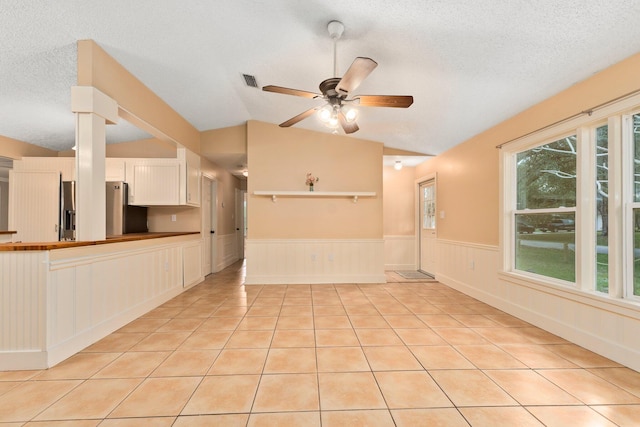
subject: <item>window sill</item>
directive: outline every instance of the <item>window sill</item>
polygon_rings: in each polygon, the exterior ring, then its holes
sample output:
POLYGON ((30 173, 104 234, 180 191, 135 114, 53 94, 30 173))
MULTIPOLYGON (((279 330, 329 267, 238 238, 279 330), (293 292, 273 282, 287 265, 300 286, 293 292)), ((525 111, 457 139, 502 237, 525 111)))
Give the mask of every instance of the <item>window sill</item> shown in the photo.
POLYGON ((548 281, 548 282, 529 275, 516 272, 503 271, 498 273, 498 277, 505 281, 533 289, 559 297, 564 298, 580 303, 609 311, 638 320, 640 320, 640 302, 632 300, 612 298, 604 294, 584 291, 548 281))

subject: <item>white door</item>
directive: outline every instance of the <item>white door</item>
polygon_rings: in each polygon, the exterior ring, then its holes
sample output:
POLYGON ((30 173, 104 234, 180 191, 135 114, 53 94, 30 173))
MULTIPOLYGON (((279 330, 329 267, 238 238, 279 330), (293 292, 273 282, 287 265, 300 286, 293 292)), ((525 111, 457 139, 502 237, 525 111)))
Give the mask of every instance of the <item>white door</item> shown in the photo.
POLYGON ((201 205, 203 246, 203 257, 202 261, 203 269, 203 275, 206 276, 212 272, 211 243, 211 184, 211 180, 203 175, 202 180, 202 201, 201 205))
POLYGON ((9 175, 9 208, 8 223, 9 229, 17 231, 14 241, 27 242, 50 242, 59 240, 60 198, 60 172, 25 172, 10 170, 9 175))
POLYGON ((246 219, 246 191, 237 189, 235 191, 235 203, 236 201, 235 213, 236 239, 238 250, 238 259, 244 259, 244 247, 246 235, 245 234, 246 227, 245 223, 246 219))
POLYGON ((211 266, 213 273, 219 271, 218 266, 219 265, 218 261, 217 246, 218 234, 217 223, 218 225, 217 216, 217 208, 218 204, 217 197, 217 181, 211 181, 210 196, 210 236, 211 240, 210 244, 211 252, 211 266))
POLYGON ((436 195, 435 180, 429 180, 419 184, 419 207, 420 229, 420 243, 419 247, 420 261, 419 270, 434 276, 436 265, 436 195))

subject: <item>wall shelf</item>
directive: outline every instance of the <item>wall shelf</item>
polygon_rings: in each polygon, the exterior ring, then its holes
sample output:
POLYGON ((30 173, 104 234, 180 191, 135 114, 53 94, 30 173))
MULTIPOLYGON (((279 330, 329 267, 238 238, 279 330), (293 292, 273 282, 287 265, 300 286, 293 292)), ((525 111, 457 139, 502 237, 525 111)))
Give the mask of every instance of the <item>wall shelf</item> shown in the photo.
POLYGON ((275 203, 278 197, 309 198, 352 198, 354 203, 357 203, 359 197, 375 197, 376 193, 375 192, 331 191, 254 191, 253 194, 257 196, 266 196, 271 197, 273 202, 275 203))

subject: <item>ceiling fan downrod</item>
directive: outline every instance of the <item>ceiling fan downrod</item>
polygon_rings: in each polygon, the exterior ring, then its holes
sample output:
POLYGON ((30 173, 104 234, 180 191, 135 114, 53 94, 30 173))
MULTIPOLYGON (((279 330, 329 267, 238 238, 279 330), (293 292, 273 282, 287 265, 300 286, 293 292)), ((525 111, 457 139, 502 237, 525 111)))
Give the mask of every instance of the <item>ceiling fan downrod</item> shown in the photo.
POLYGON ((327 28, 330 36, 333 41, 333 62, 334 66, 333 71, 333 76, 336 77, 338 76, 337 65, 337 42, 341 37, 344 31, 344 25, 340 21, 334 20, 329 22, 327 28))

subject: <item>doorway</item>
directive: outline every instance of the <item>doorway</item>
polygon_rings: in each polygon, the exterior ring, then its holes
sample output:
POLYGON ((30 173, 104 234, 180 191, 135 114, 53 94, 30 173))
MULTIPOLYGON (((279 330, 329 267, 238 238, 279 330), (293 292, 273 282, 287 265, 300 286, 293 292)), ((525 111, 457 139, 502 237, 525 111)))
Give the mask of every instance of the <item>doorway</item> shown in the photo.
POLYGON ((211 240, 209 244, 211 254, 210 255, 212 268, 212 272, 215 273, 219 271, 218 252, 218 209, 217 211, 218 203, 218 184, 216 180, 211 180, 210 195, 210 231, 209 235, 211 240))
POLYGON ((202 180, 202 201, 201 205, 202 213, 203 257, 202 263, 204 276, 216 272, 217 266, 217 236, 216 232, 217 228, 217 182, 208 177, 203 175, 202 180))
POLYGON ((437 241, 436 218, 436 192, 435 177, 419 183, 418 187, 419 197, 418 209, 419 233, 419 270, 429 275, 434 276, 436 267, 436 245, 437 241))
POLYGON ((247 216, 247 209, 246 191, 239 189, 235 189, 235 216, 236 238, 236 243, 238 259, 245 259, 245 244, 247 229, 247 224, 246 220, 247 216))

